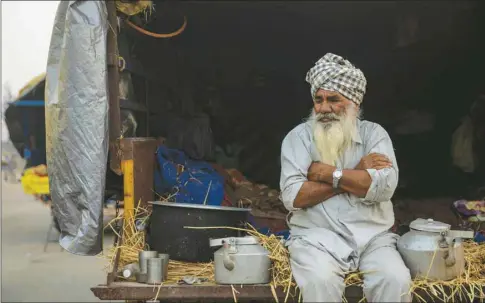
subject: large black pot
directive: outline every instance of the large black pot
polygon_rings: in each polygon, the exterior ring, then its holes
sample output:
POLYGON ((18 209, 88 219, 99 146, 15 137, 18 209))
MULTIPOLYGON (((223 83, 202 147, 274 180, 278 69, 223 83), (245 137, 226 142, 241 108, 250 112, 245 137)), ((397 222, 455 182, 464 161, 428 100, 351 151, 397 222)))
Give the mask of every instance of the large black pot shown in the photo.
POLYGON ((250 210, 246 209, 229 207, 200 205, 183 203, 159 202, 150 202, 153 206, 150 222, 148 243, 151 250, 169 254, 171 259, 180 261, 195 262, 208 262, 212 260, 214 251, 209 244, 210 239, 218 238, 243 236, 241 232, 229 229, 189 229, 184 227, 188 226, 195 227, 209 227, 214 226, 237 227, 243 227, 246 221, 250 210))

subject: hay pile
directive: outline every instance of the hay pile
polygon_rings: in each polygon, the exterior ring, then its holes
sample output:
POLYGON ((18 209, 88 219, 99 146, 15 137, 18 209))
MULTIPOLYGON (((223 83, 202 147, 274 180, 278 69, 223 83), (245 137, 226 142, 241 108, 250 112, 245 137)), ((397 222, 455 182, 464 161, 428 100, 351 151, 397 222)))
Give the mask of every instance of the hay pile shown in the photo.
POLYGON ((136 220, 140 220, 142 223, 146 223, 150 215, 150 211, 141 207, 137 207, 134 211, 134 218, 125 222, 123 219, 123 212, 120 212, 117 217, 110 221, 105 228, 110 228, 118 237, 122 239, 121 243, 118 242, 116 246, 111 247, 105 257, 108 258, 109 262, 106 268, 108 272, 112 272, 114 265, 116 256, 119 250, 120 254, 118 269, 120 270, 127 264, 138 262, 139 251, 146 249, 145 238, 145 233, 143 230, 139 230, 136 225, 136 220), (116 226, 118 224, 123 227, 122 234, 118 233, 116 226))
POLYGON ((425 298, 420 297, 416 291, 421 291, 430 296, 436 297, 445 302, 455 302, 457 298, 459 303, 467 299, 472 302, 477 299, 482 303, 485 299, 485 294, 483 290, 485 286, 485 245, 472 242, 464 242, 465 259, 466 263, 465 268, 465 273, 457 278, 449 281, 429 281, 424 278, 418 278, 413 281, 411 292, 422 302, 426 302, 425 298))
MULTIPOLYGON (((419 293, 425 293, 432 297, 437 298, 446 302, 453 302, 459 297, 462 302, 465 298, 471 301, 478 299, 482 302, 485 300, 485 294, 483 290, 485 286, 485 245, 480 245, 474 242, 463 242, 464 247, 466 264, 466 270, 463 275, 455 279, 448 281, 430 281, 424 278, 418 278, 414 280, 410 292, 421 302, 428 302, 419 293)), ((286 295, 285 303, 290 295, 293 297, 297 294, 297 287, 292 277, 289 259, 289 253, 280 239, 274 235, 268 236, 262 234, 256 231, 253 227, 249 225, 249 229, 241 229, 251 235, 260 239, 261 243, 270 253, 270 257, 272 261, 272 286, 282 288, 286 295)), ((351 272, 346 275, 345 283, 347 287, 352 286, 363 287, 363 273, 355 272, 351 272)), ((210 228, 224 228, 222 227, 207 227, 210 228)))
MULTIPOLYGON (((463 242, 464 248, 466 265, 464 274, 455 279, 448 281, 431 281, 423 277, 415 278, 410 291, 419 302, 427 302, 428 298, 424 298, 419 294, 425 294, 433 298, 439 299, 444 302, 461 302, 467 300, 473 301, 478 300, 482 303, 485 299, 485 294, 483 290, 485 286, 485 246, 474 242, 463 242)), ((350 273, 345 280, 347 287, 353 285, 363 287, 362 273, 350 273)))
POLYGON ((206 279, 208 284, 213 284, 215 279, 214 278, 214 267, 212 262, 208 263, 194 263, 182 262, 171 260, 169 262, 168 277, 164 284, 176 284, 184 277, 189 276, 193 276, 206 279))
POLYGON ((128 2, 116 1, 116 6, 117 10, 129 16, 138 15, 136 14, 144 13, 146 18, 147 14, 149 16, 152 12, 154 8, 153 1, 149 0, 139 0, 135 2, 128 2))
MULTIPOLYGON (((421 297, 419 293, 424 293, 447 302, 454 302, 457 297, 471 300, 478 299, 482 301, 485 299, 485 294, 482 289, 485 285, 485 246, 472 242, 464 242, 466 265, 466 272, 461 276, 453 280, 436 282, 423 279, 415 279, 411 291, 419 301, 426 302, 425 298, 421 297)), ((292 277, 288 251, 284 245, 282 239, 273 235, 267 236, 256 231, 252 226, 248 225, 248 229, 240 229, 229 227, 186 227, 193 229, 213 229, 224 228, 241 230, 252 236, 257 237, 265 248, 269 251, 272 262, 272 279, 271 286, 276 299, 275 288, 281 288, 286 295, 285 303, 290 296, 294 298, 298 293, 296 284, 292 277)), ((144 233, 136 230, 134 222, 127 222, 125 228, 130 230, 131 236, 124 239, 123 244, 112 248, 108 255, 112 269, 117 250, 121 249, 119 268, 138 261, 138 252, 144 248, 148 249, 144 244, 144 233)), ((177 284, 184 276, 194 276, 207 279, 209 283, 214 283, 214 268, 212 263, 189 263, 170 260, 169 267, 168 280, 163 284, 177 284)), ((363 286, 362 273, 354 273, 347 274, 345 281, 347 286, 363 286)), ((148 211, 141 209, 136 209, 135 214, 145 213, 148 211)), ((121 214, 116 220, 121 218, 121 214)))

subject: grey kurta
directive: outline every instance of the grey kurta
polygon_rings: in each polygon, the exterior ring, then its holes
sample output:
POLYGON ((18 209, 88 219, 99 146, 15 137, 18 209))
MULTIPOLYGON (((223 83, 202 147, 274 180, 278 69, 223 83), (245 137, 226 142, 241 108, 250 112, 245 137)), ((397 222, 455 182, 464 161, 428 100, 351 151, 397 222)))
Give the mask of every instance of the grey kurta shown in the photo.
POLYGON ((398 169, 391 140, 386 131, 379 124, 359 120, 357 124, 358 132, 350 146, 336 164, 343 169, 354 169, 362 157, 371 153, 380 153, 388 156, 394 166, 382 170, 368 169, 372 183, 364 199, 351 194, 340 194, 312 207, 299 209, 293 207, 294 200, 303 183, 307 180, 307 173, 312 161, 320 161, 320 157, 313 140, 310 122, 303 123, 294 128, 285 138, 282 145, 281 162, 281 198, 288 210, 292 212, 290 222, 291 236, 287 244, 290 250, 292 269, 296 282, 302 290, 304 302, 340 301, 343 290, 343 272, 353 270, 368 270, 373 272, 364 278, 366 298, 372 302, 383 301, 394 302, 409 301, 409 296, 400 296, 409 289, 410 277, 409 273, 396 249, 397 236, 389 232, 394 222, 393 206, 390 200, 398 183, 398 169))

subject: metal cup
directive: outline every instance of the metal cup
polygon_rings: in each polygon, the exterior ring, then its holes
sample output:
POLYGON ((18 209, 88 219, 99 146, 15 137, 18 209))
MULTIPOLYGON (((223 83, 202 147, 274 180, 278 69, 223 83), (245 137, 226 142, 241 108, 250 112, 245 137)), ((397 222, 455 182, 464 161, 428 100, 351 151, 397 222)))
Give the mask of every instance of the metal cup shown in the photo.
POLYGON ((166 254, 161 253, 157 256, 163 260, 162 272, 162 276, 164 281, 167 280, 168 274, 169 256, 170 255, 166 254))
POLYGON ((147 261, 147 284, 158 284, 162 283, 162 274, 163 262, 162 258, 149 258, 147 261))
POLYGON ((139 253, 139 257, 140 273, 138 276, 138 282, 141 283, 146 283, 147 281, 147 260, 150 258, 155 258, 159 255, 157 251, 140 251, 139 253))

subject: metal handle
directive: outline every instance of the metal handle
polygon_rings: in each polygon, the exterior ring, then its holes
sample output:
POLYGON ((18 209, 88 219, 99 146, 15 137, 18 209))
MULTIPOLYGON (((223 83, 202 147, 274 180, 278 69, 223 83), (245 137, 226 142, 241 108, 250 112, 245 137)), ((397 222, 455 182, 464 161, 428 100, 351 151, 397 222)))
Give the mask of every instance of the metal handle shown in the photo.
POLYGON ((472 231, 451 230, 450 230, 448 233, 448 235, 452 238, 471 239, 473 239, 475 236, 474 232, 472 231))
POLYGON ((233 270, 235 266, 234 257, 232 254, 235 253, 231 250, 231 246, 228 242, 224 242, 223 245, 223 262, 224 266, 227 270, 231 271, 233 270))
POLYGON ((445 260, 445 265, 448 267, 454 266, 456 264, 456 260, 454 252, 454 245, 450 245, 447 241, 446 237, 447 233, 442 231, 441 235, 441 239, 439 241, 439 247, 445 249, 447 249, 446 250, 443 257, 445 260))
POLYGON ((235 239, 233 238, 229 238, 229 237, 227 238, 222 238, 214 239, 210 239, 210 245, 211 247, 224 246, 222 245, 226 242, 232 243, 230 242, 235 242, 235 239))

